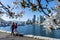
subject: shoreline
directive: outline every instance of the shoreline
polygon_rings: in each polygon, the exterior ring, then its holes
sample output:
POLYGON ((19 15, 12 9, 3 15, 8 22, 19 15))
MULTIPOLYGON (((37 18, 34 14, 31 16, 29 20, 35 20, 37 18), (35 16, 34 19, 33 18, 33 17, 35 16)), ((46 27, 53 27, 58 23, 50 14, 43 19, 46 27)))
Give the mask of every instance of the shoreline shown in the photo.
MULTIPOLYGON (((53 38, 47 37, 40 36, 28 35, 24 35, 24 37, 30 37, 34 38, 39 39, 51 40, 60 40, 60 39, 53 38)), ((12 32, 8 31, 0 30, 0 32, 10 33, 12 32)))

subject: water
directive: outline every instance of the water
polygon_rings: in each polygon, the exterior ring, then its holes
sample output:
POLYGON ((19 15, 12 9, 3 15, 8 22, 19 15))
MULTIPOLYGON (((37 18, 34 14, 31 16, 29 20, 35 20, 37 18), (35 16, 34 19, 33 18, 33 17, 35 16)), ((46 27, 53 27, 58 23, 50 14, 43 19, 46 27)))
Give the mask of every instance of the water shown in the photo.
MULTIPOLYGON (((21 33, 27 35, 31 35, 40 36, 44 36, 54 38, 60 38, 60 30, 56 29, 57 30, 52 30, 52 32, 50 32, 50 33, 45 30, 42 26, 32 25, 26 25, 24 26, 18 26, 17 31, 19 33, 21 33)), ((0 27, 0 30, 9 31, 11 31, 11 27, 9 26, 5 27, 0 27)))

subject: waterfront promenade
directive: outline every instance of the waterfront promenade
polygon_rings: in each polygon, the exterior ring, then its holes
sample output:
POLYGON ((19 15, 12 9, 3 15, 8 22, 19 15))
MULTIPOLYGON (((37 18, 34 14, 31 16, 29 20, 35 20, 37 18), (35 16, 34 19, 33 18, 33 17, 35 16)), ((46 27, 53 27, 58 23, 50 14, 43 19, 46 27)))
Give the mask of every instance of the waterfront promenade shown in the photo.
POLYGON ((56 39, 43 37, 37 38, 39 39, 36 38, 24 36, 13 36, 9 33, 3 32, 0 31, 0 40, 60 40, 60 39, 56 39))
MULTIPOLYGON (((0 40, 40 40, 38 39, 33 38, 29 37, 25 37, 17 36, 12 36, 8 33, 2 32, 0 32, 0 40)), ((41 40, 42 40, 42 39, 41 38, 41 40)))

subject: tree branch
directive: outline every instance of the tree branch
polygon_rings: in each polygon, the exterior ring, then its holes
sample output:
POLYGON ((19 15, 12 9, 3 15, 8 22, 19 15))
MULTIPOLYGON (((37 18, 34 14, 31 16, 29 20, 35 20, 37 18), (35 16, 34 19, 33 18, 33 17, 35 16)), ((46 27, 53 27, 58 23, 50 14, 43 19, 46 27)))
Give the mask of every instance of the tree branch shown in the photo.
POLYGON ((9 14, 10 12, 11 11, 0 2, 0 4, 1 4, 3 9, 7 11, 9 14))
POLYGON ((42 3, 38 0, 37 0, 39 7, 43 13, 49 17, 50 17, 48 14, 47 15, 43 9, 42 5, 39 3, 42 3))

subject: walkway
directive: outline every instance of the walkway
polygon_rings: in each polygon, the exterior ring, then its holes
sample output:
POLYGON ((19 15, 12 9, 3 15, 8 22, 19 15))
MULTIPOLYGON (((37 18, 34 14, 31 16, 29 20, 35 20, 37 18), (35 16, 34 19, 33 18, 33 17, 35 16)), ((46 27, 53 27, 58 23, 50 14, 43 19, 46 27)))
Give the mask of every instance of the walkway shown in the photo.
POLYGON ((56 40, 60 40, 60 39, 48 39, 43 37, 39 37, 42 39, 37 39, 32 37, 22 36, 24 37, 18 36, 13 36, 9 33, 4 32, 0 32, 0 40, 56 40), (45 39, 43 39, 43 38, 44 38, 45 39))
MULTIPOLYGON (((0 40, 38 40, 40 39, 36 39, 28 37, 24 37, 16 36, 12 36, 8 33, 0 32, 0 40)), ((41 40, 42 40, 42 39, 41 38, 41 40)))

